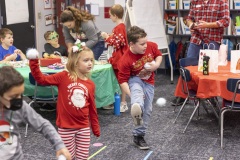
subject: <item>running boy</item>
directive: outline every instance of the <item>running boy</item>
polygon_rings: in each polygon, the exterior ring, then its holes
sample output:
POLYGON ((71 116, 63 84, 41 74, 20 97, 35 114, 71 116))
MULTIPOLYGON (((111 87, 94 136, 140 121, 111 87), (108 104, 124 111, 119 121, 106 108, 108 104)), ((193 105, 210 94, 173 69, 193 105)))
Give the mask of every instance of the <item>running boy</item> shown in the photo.
MULTIPOLYGON (((117 24, 116 25, 113 30, 111 35, 109 35, 105 32, 100 33, 105 40, 105 41, 109 46, 113 46, 114 50, 112 54, 112 56, 109 60, 109 61, 112 65, 116 76, 118 80, 118 64, 120 59, 128 48, 126 32, 125 25, 123 22, 122 17, 123 19, 124 10, 122 6, 118 4, 116 4, 112 6, 109 11, 110 17, 113 22, 117 24)), ((124 112, 128 110, 127 104, 126 101, 126 94, 122 89, 120 112, 124 112)))
POLYGON ((12 61, 17 60, 17 61, 21 60, 25 60, 26 58, 26 57, 21 50, 17 49, 14 45, 13 47, 13 33, 10 29, 6 28, 2 28, 1 30, 0 28, 0 44, 1 42, 0 49, 0 61, 12 61))
MULTIPOLYGON (((100 136, 100 128, 98 120, 98 116, 95 103, 95 86, 94 82, 89 79, 89 74, 93 68, 94 60, 94 56, 93 51, 89 49, 84 47, 79 44, 75 44, 77 45, 72 47, 72 51, 68 57, 68 61, 66 65, 67 70, 46 76, 40 71, 38 59, 32 59, 29 61, 31 72, 35 79, 39 84, 54 85, 58 86, 57 113, 57 117, 56 124, 58 127, 58 131, 64 142, 66 146, 70 152, 73 159, 87 159, 89 154, 90 140, 90 125, 94 135, 98 137, 100 136)), ((27 54, 27 55, 31 53, 30 51, 27 54)))
POLYGON ((131 99, 131 115, 133 119, 135 125, 136 125, 132 132, 134 138, 133 143, 141 149, 149 149, 149 147, 145 141, 144 138, 150 119, 152 111, 152 104, 154 96, 154 71, 158 69, 162 61, 162 55, 158 48, 157 44, 152 42, 147 41, 147 35, 145 31, 137 26, 132 26, 127 34, 129 46, 129 49, 124 54, 121 59, 121 63, 119 63, 119 82, 122 89, 131 99))
POLYGON ((24 91, 24 79, 19 72, 14 69, 13 67, 9 66, 4 66, 0 68, 0 82, 1 80, 0 87, 0 151, 1 159, 24 160, 23 153, 20 141, 19 125, 26 122, 32 126, 35 130, 40 132, 45 138, 49 140, 52 145, 53 145, 56 152, 57 157, 62 154, 69 160, 71 160, 70 153, 69 153, 57 132, 50 122, 35 112, 33 108, 28 105, 23 99, 22 95, 24 91))

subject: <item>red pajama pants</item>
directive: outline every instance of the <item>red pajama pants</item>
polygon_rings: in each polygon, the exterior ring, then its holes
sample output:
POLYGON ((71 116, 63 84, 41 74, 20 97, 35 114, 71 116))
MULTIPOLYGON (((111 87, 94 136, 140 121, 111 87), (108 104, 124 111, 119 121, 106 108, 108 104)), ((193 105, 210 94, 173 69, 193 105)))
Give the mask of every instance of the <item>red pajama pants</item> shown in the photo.
POLYGON ((69 151, 71 153, 72 159, 79 160, 85 160, 87 159, 89 155, 90 139, 90 128, 88 127, 89 128, 75 129, 68 129, 58 128, 58 132, 62 139, 66 147, 69 151))

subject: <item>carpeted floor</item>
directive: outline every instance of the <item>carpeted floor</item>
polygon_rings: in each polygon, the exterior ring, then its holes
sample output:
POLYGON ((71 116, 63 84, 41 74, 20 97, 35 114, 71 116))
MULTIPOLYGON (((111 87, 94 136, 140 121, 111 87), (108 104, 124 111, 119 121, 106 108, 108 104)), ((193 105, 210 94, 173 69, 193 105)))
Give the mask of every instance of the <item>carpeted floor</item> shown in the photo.
MULTIPOLYGON (((236 160, 240 159, 240 136, 239 113, 227 113, 225 119, 224 142, 225 147, 222 151, 220 147, 220 139, 218 121, 209 109, 210 114, 208 114, 201 108, 199 118, 195 115, 186 132, 182 133, 183 130, 193 110, 192 102, 189 103, 174 125, 173 121, 177 113, 173 112, 174 108, 170 103, 173 98, 175 86, 177 81, 178 75, 175 75, 174 80, 174 84, 170 84, 170 75, 158 72, 156 79, 154 105, 152 117, 145 139, 150 146, 150 149, 145 151, 141 150, 134 146, 132 141, 133 139, 131 132, 133 125, 129 110, 119 116, 114 116, 112 110, 106 110, 98 109, 99 119, 101 127, 101 137, 98 139, 91 135, 91 139, 90 156, 105 146, 107 147, 91 159, 93 160, 176 160, 231 160, 236 160), (164 107, 157 107, 155 103, 158 97, 163 97, 167 99, 167 105, 164 107), (100 147, 95 147, 91 145, 98 142, 104 145, 100 147)), ((51 160, 55 159, 55 153, 50 144, 43 136, 29 128, 29 133, 27 138, 21 138, 26 160, 51 160)), ((36 107, 36 111, 49 120, 55 125, 56 112, 42 112, 36 107)), ((22 136, 24 134, 25 126, 21 127, 22 136)))

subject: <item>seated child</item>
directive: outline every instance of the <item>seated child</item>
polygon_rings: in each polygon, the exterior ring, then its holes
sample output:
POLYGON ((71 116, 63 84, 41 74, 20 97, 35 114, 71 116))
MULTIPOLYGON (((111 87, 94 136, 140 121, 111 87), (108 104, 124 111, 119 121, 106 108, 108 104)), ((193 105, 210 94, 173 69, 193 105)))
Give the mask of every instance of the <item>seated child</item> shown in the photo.
POLYGON ((66 47, 62 45, 60 45, 58 41, 59 35, 54 31, 47 31, 44 35, 44 37, 47 43, 45 43, 44 48, 45 52, 49 54, 48 56, 51 56, 53 54, 59 56, 68 56, 66 47))
POLYGON ((13 33, 10 29, 6 28, 2 28, 1 30, 0 28, 0 44, 1 42, 0 49, 0 61, 12 61, 17 60, 17 61, 21 60, 25 60, 26 58, 26 57, 21 50, 17 49, 14 45, 13 47, 13 33))
POLYGON ((34 109, 27 104, 23 99, 22 95, 24 91, 24 79, 19 72, 14 69, 13 67, 9 66, 4 66, 0 68, 0 118, 1 116, 0 123, 0 151, 1 159, 15 159, 22 160, 24 159, 23 154, 22 148, 20 142, 19 125, 23 123, 27 123, 31 125, 34 129, 42 134, 51 143, 54 148, 56 152, 56 156, 63 155, 69 160, 72 158, 69 152, 66 148, 61 138, 58 134, 53 125, 49 121, 45 119, 37 113, 36 113, 34 109))

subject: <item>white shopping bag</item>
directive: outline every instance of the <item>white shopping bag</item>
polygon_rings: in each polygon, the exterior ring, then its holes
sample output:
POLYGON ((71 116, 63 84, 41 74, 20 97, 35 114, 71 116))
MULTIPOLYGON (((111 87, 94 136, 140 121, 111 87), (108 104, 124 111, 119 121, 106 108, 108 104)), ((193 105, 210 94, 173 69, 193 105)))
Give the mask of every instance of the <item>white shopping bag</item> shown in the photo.
POLYGON ((236 50, 231 50, 231 59, 230 72, 235 73, 240 73, 240 43, 238 43, 236 47, 236 50), (239 48, 237 51, 238 46, 239 48))
POLYGON ((220 46, 218 55, 219 55, 218 61, 218 65, 221 66, 226 66, 227 64, 227 60, 228 46, 225 44, 223 44, 223 41, 222 41, 220 46))
MULTIPOLYGON (((213 72, 214 73, 218 72, 218 50, 210 50, 209 47, 210 45, 214 45, 214 49, 215 47, 216 46, 212 43, 211 42, 208 46, 208 49, 201 49, 199 53, 198 69, 198 71, 201 71, 202 73, 203 69, 203 56, 208 56, 210 57, 209 62, 209 72, 213 72)), ((204 45, 206 45, 205 43, 204 45)))

